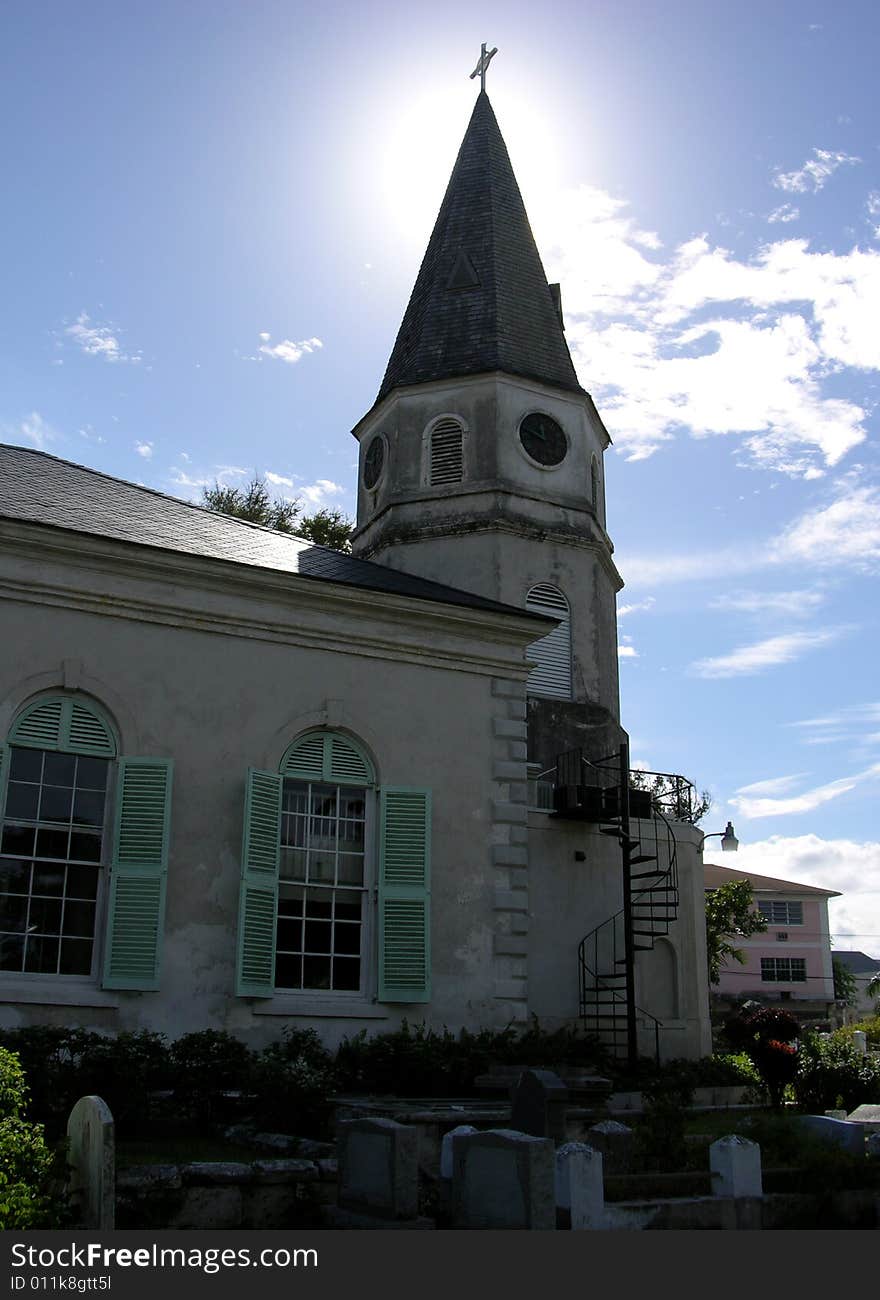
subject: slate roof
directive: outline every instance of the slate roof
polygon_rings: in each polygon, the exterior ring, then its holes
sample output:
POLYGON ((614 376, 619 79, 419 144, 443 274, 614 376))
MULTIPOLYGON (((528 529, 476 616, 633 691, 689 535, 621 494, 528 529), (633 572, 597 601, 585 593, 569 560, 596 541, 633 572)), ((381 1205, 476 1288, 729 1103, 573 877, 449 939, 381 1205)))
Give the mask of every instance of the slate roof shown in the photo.
POLYGON ((880 958, 875 958, 857 950, 844 950, 832 949, 832 958, 839 962, 854 974, 872 975, 880 971, 880 958))
POLYGON ((750 882, 754 892, 758 892, 817 895, 828 898, 841 896, 839 892, 777 878, 768 877, 735 868, 728 868, 709 863, 704 863, 704 883, 706 889, 713 889, 734 880, 744 879, 750 882))
POLYGON ((398 386, 499 370, 534 379, 572 391, 583 392, 573 366, 557 309, 545 274, 503 138, 485 90, 479 94, 376 401, 398 386))
POLYGON ((360 560, 314 543, 224 515, 205 508, 32 449, 0 444, 0 518, 12 519, 173 552, 189 554, 288 573, 301 577, 413 598, 534 619, 539 637, 550 627, 549 621, 526 611, 368 561, 360 560))

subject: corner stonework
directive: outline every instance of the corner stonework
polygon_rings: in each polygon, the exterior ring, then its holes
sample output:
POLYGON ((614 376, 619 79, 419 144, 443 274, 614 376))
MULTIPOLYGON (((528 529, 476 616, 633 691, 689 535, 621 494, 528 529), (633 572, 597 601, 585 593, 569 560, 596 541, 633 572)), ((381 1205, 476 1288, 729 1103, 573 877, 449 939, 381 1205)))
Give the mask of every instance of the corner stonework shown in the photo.
POLYGON ((526 692, 526 683, 495 677, 492 681, 493 769, 491 787, 491 862, 494 874, 494 921, 493 954, 494 998, 503 1005, 505 1015, 512 1021, 525 1021, 528 1016, 528 940, 529 918, 528 880, 528 814, 526 692))

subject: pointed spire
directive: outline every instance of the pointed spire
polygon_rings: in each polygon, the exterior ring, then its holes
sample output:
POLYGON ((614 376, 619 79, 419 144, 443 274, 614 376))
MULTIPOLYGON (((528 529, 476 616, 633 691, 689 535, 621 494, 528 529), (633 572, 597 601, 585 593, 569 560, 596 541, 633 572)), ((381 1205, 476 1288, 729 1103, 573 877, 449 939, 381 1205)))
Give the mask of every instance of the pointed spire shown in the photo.
POLYGON ((559 312, 545 274, 501 133, 486 92, 480 91, 393 350, 377 401, 396 387, 498 370, 582 393, 565 340, 559 312))

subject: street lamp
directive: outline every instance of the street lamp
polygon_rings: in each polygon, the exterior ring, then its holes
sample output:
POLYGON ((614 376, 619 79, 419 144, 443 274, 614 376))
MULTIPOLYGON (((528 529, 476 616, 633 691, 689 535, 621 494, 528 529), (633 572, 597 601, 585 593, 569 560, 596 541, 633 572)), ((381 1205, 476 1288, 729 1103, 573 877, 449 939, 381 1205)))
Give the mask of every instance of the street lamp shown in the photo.
POLYGON ((721 832, 712 833, 703 835, 699 847, 701 852, 706 839, 714 837, 720 837, 721 841, 721 846, 723 851, 737 851, 739 842, 735 835, 732 822, 728 821, 725 830, 721 832))

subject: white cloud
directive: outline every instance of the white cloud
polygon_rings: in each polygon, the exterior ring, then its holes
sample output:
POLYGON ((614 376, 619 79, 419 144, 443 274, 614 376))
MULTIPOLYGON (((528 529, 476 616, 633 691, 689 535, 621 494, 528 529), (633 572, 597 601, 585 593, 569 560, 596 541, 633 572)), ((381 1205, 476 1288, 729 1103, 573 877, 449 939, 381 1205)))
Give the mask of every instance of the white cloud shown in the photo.
POLYGON ((618 654, 619 658, 638 658, 639 656, 637 651, 633 646, 621 645, 618 649, 618 654))
POLYGON ((135 449, 140 456, 145 459, 150 459, 153 454, 153 448, 154 446, 152 442, 145 442, 137 441, 135 444, 135 449))
POLYGON ((655 604, 655 598, 651 596, 637 602, 623 605, 618 608, 617 613, 618 620, 638 612, 645 612, 651 610, 655 604))
MULTIPOLYGON (((806 813, 851 791, 861 784, 880 775, 880 763, 854 775, 832 781, 796 795, 778 798, 740 793, 730 799, 729 804, 736 809, 738 815, 751 820, 766 817, 806 813)), ((751 787, 743 787, 744 792, 751 787)))
POLYGON ((43 450, 60 436, 38 412, 34 411, 28 415, 16 426, 5 426, 9 436, 19 440, 25 440, 37 449, 43 450))
POLYGON ((326 479, 319 479, 315 483, 298 488, 298 494, 311 509, 318 510, 330 506, 332 498, 339 496, 345 492, 345 487, 326 479))
POLYGON ((65 332, 79 347, 87 355, 96 356, 113 363, 122 362, 138 363, 142 360, 140 353, 127 353, 123 351, 121 344, 112 326, 92 323, 87 313, 82 311, 74 324, 66 327, 65 332))
POLYGON ((795 661, 809 651, 826 645, 840 636, 845 629, 839 628, 813 632, 800 632, 772 637, 749 645, 742 646, 726 655, 699 660, 691 665, 691 669, 697 676, 708 679, 724 678, 758 674, 766 669, 795 661))
POLYGON ((812 590, 799 590, 772 592, 761 592, 742 590, 727 593, 712 600, 709 607, 714 609, 757 614, 782 614, 794 617, 810 615, 825 599, 823 592, 812 590))
POLYGON ((281 486, 291 488, 295 487, 292 479, 275 473, 271 471, 266 471, 265 476, 266 480, 274 486, 281 486))
POLYGON ((767 219, 768 223, 774 224, 778 223, 787 224, 799 219, 800 215, 800 210, 796 207, 790 204, 786 203, 775 209, 768 214, 767 219))
POLYGON ((854 164, 861 162, 860 158, 840 152, 835 152, 814 148, 813 158, 806 161, 801 169, 786 173, 777 172, 772 182, 774 186, 787 192, 803 193, 809 191, 816 192, 822 189, 829 179, 840 166, 854 164))
POLYGON ((734 864, 747 871, 841 892, 842 898, 829 900, 829 914, 832 934, 837 948, 860 949, 872 955, 880 955, 880 841, 829 840, 810 834, 796 837, 773 836, 750 844, 741 842, 734 864))
POLYGON ((288 364, 295 364, 305 355, 323 347, 322 341, 315 337, 297 342, 285 339, 274 345, 270 345, 269 341, 271 336, 264 332, 259 335, 261 342, 259 347, 260 359, 264 356, 280 360, 288 364))
POLYGON ((808 774, 804 773, 795 774, 766 779, 737 788, 736 795, 775 795, 785 793, 789 791, 808 774))

